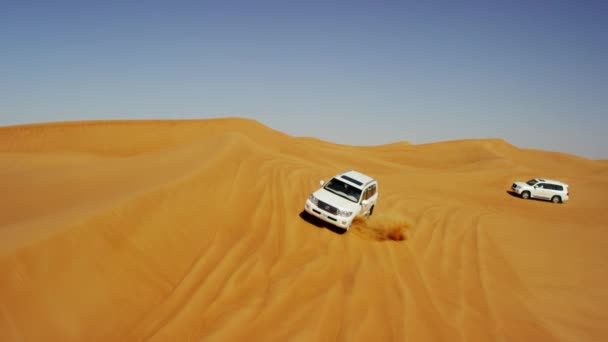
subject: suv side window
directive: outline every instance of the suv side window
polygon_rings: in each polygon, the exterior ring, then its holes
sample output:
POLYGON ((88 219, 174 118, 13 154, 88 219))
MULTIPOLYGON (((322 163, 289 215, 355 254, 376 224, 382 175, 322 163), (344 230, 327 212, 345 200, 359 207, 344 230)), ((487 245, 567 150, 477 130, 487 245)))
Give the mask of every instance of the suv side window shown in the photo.
POLYGON ((370 198, 374 196, 376 192, 376 185, 374 184, 372 185, 368 188, 368 198, 370 198))
POLYGON ((543 183, 539 183, 541 184, 537 184, 536 187, 537 188, 543 189, 545 188, 545 184, 543 183))
POLYGON ((563 191, 563 186, 559 185, 553 185, 554 190, 563 191))

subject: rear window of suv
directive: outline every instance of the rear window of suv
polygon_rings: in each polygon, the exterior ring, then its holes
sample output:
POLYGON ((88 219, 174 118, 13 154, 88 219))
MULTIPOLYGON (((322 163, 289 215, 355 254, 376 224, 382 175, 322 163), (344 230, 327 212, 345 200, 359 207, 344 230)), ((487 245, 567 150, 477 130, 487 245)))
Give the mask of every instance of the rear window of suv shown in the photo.
POLYGON ((555 190, 559 191, 563 191, 563 186, 554 184, 544 183, 546 184, 543 184, 545 189, 555 190))
POLYGON ((559 185, 551 184, 551 188, 555 190, 562 191, 563 191, 563 186, 559 185))

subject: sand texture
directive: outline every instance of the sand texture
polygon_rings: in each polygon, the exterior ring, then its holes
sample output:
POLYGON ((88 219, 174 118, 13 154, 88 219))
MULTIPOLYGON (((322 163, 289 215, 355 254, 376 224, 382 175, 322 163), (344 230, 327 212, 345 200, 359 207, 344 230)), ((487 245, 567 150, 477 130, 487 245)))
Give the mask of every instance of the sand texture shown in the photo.
POLYGON ((250 120, 228 118, 196 121, 113 121, 58 123, 0 127, 0 341, 411 341, 608 341, 608 163, 560 153, 520 149, 500 139, 452 141, 420 145, 403 142, 379 146, 344 146, 309 138, 292 137, 250 120), (379 201, 370 220, 360 220, 344 235, 316 221, 307 221, 301 214, 306 197, 318 188, 319 180, 351 168, 375 177, 379 183, 379 201), (513 181, 545 176, 570 183, 570 202, 563 204, 521 199, 506 192, 513 181))

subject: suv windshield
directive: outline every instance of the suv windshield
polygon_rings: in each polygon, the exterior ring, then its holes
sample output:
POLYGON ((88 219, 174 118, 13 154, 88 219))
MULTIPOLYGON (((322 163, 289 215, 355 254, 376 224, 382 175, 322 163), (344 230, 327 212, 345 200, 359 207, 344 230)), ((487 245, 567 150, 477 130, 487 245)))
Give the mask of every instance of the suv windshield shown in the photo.
POLYGON ((350 185, 335 178, 333 178, 323 188, 337 195, 356 203, 358 203, 362 191, 350 185))
POLYGON ((531 186, 536 185, 534 184, 538 183, 538 181, 534 179, 532 179, 526 182, 526 183, 531 186))

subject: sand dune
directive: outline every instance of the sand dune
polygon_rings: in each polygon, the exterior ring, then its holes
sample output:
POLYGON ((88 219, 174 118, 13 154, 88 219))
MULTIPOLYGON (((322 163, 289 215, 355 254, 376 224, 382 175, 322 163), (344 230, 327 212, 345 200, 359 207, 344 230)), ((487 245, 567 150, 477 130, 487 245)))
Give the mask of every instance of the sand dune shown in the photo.
POLYGON ((139 341, 238 340, 447 341, 604 341, 608 339, 608 248, 608 163, 560 153, 520 149, 499 139, 453 141, 421 145, 398 143, 380 146, 344 146, 307 138, 291 137, 250 120, 232 118, 194 121, 125 121, 54 123, 0 128, 0 341, 139 341), (304 201, 320 181, 351 167, 378 178, 380 198, 373 218, 358 223, 344 235, 300 216, 304 201), (570 184, 571 200, 563 206, 536 200, 524 201, 505 192, 512 182, 536 176, 560 179, 570 184))

